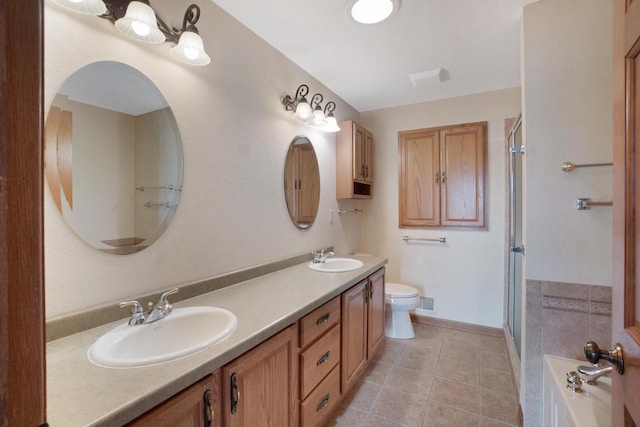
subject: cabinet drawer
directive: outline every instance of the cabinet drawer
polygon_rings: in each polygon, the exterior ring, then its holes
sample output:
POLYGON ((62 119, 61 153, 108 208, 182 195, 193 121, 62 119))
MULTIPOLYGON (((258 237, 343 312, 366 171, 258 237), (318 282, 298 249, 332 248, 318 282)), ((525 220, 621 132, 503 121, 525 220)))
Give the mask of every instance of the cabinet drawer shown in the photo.
POLYGON ((300 320, 300 347, 304 348, 314 340, 340 321, 340 297, 338 296, 307 315, 300 320))
POLYGON ((301 403, 300 407, 301 427, 319 426, 322 421, 333 411, 340 400, 340 366, 338 363, 331 371, 328 375, 312 393, 301 403))
POLYGON ((340 360, 340 328, 336 324, 333 328, 307 349, 300 353, 300 384, 301 398, 304 399, 340 360))

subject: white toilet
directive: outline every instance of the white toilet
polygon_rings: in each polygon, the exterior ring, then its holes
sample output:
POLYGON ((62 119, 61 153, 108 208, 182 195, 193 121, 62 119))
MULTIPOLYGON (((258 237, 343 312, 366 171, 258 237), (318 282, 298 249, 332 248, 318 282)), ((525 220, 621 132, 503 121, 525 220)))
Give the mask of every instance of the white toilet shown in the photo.
POLYGON ((420 304, 420 298, 418 294, 418 290, 410 286, 397 283, 385 283, 385 290, 386 318, 385 332, 385 336, 392 338, 409 339, 414 338, 415 336, 409 313, 409 311, 417 308, 420 304))

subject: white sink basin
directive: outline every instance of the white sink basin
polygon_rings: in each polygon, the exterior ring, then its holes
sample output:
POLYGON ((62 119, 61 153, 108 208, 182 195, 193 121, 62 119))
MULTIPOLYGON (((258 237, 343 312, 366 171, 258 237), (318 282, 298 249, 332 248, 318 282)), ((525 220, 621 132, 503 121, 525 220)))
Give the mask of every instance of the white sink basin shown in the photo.
POLYGON ((88 352, 88 359, 97 366, 112 368, 128 368, 148 366, 165 362, 188 356, 206 348, 220 341, 230 335, 235 329, 237 325, 237 319, 234 314, 225 309, 213 307, 189 307, 175 309, 167 317, 152 323, 133 326, 126 324, 116 327, 99 338, 90 348, 88 352))
POLYGON ((345 272, 355 270, 364 266, 363 262, 359 260, 346 258, 329 258, 323 263, 312 263, 308 264, 309 268, 316 271, 333 273, 340 272, 345 272))

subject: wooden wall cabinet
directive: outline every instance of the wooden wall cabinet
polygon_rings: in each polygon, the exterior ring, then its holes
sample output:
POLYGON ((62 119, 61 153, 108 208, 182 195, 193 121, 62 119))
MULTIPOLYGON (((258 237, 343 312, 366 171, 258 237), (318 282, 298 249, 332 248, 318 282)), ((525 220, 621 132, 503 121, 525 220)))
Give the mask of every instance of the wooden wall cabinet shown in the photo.
POLYGON ((438 226, 485 227, 485 166, 487 146, 487 122, 398 132, 399 154, 399 227, 433 227, 438 226))
POLYGON ((385 316, 384 287, 385 268, 383 268, 342 294, 342 361, 341 390, 343 395, 352 387, 383 341, 385 316))
POLYGON ((148 426, 161 427, 222 427, 222 408, 220 394, 220 381, 221 373, 219 369, 213 374, 208 376, 191 386, 139 417, 127 426, 132 427, 144 427, 148 426))
POLYGON ((228 427, 257 426, 274 426, 285 427, 298 425, 298 335, 297 325, 292 325, 237 358, 222 369, 224 426, 228 427))
POLYGON ((336 199, 370 199, 374 175, 373 160, 373 134, 353 121, 348 120, 338 123, 341 129, 336 136, 336 199))

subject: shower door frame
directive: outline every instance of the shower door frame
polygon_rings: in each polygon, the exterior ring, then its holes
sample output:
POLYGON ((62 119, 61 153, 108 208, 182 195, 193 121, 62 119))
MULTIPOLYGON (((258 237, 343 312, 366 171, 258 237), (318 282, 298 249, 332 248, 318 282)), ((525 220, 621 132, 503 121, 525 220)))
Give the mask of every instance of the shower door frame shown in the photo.
MULTIPOLYGON (((522 136, 522 115, 520 115, 513 124, 508 134, 507 147, 509 158, 509 187, 508 208, 509 216, 508 225, 507 274, 507 316, 506 321, 508 330, 513 341, 517 354, 521 359, 522 341, 522 293, 523 289, 522 266, 525 253, 522 238, 522 195, 520 195, 520 216, 516 219, 516 204, 517 200, 516 185, 515 156, 524 156, 524 145, 515 146, 515 137, 518 130, 522 136), (519 292, 516 292, 516 274, 519 274, 519 292), (519 236, 516 230, 518 222, 520 226, 519 236), (515 269, 515 264, 519 262, 519 269, 515 269), (518 324, 516 324, 516 315, 518 315, 518 324), (515 326, 520 330, 514 330, 515 326), (519 312, 516 310, 519 305, 519 312)), ((523 188, 522 184, 523 172, 521 163, 518 179, 521 193, 523 188)), ((522 144, 522 137, 519 142, 522 144)))

